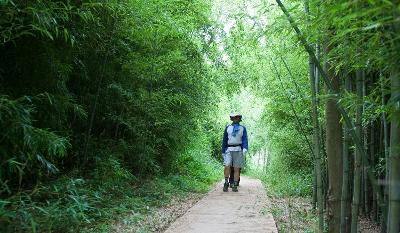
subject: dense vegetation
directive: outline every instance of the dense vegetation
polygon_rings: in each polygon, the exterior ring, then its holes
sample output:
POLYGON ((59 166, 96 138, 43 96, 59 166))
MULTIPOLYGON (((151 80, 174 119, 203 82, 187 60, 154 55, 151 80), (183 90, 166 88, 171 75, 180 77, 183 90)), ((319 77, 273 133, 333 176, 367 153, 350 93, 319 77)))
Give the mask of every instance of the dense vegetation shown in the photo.
MULTIPOLYGON (((210 26, 208 18, 209 5, 200 1, 187 4, 181 1, 38 1, 1 1, 0 87, 0 125, 1 129, 0 168, 1 199, 0 206, 0 231, 71 231, 80 224, 98 218, 112 205, 114 196, 138 195, 134 183, 146 177, 180 174, 172 183, 181 182, 176 188, 181 190, 189 181, 191 190, 207 190, 203 185, 211 183, 215 178, 211 155, 213 150, 219 152, 219 134, 215 131, 222 126, 212 118, 218 98, 215 85, 209 80, 213 77, 202 57, 210 50, 202 41, 210 26)), ((165 179, 167 183, 171 182, 170 177, 165 179)))
POLYGON ((176 196, 204 191, 223 174, 219 164, 221 136, 229 112, 240 110, 249 133, 250 149, 247 161, 250 166, 263 168, 258 174, 275 195, 312 197, 319 225, 309 227, 317 232, 357 232, 358 216, 368 217, 380 225, 382 232, 399 233, 399 191, 399 100, 399 24, 400 6, 398 1, 284 1, 217 0, 213 1, 151 0, 86 0, 82 1, 18 0, 2 0, 0 7, 0 231, 11 232, 73 232, 79 229, 107 230, 108 220, 127 213, 148 214, 148 209, 161 206, 176 196))
POLYGON ((312 195, 319 218, 319 225, 313 228, 319 232, 357 232, 359 216, 363 216, 379 223, 382 232, 400 232, 400 212, 398 199, 399 189, 398 184, 400 177, 398 172, 399 158, 399 67, 398 57, 400 43, 398 33, 399 1, 284 1, 237 1, 225 8, 224 21, 226 35, 224 51, 229 54, 227 61, 236 77, 240 75, 242 84, 252 86, 255 94, 264 100, 263 117, 257 125, 266 133, 264 149, 252 151, 260 156, 267 156, 265 181, 271 190, 284 195, 312 195))

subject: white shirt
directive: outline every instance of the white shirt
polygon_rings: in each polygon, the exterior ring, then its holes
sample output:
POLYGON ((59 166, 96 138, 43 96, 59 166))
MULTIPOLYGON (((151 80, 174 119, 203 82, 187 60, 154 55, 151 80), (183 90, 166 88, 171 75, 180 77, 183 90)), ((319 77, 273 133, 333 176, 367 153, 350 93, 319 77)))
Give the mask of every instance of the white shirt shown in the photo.
POLYGON ((233 145, 242 144, 242 138, 244 130, 244 127, 240 125, 239 128, 239 129, 235 136, 232 135, 233 131, 233 125, 229 125, 226 130, 227 130, 228 136, 228 147, 227 152, 232 151, 242 151, 242 147, 240 146, 233 147, 229 147, 229 145, 233 145))

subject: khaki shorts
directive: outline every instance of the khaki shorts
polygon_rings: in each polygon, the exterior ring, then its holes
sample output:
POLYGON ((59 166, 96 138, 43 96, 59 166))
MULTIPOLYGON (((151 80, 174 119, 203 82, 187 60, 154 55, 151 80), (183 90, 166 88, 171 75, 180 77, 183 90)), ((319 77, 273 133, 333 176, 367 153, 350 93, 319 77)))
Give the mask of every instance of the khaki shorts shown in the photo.
POLYGON ((242 168, 244 164, 243 153, 242 151, 229 151, 231 152, 224 153, 223 156, 224 162, 224 166, 232 166, 236 168, 242 168))

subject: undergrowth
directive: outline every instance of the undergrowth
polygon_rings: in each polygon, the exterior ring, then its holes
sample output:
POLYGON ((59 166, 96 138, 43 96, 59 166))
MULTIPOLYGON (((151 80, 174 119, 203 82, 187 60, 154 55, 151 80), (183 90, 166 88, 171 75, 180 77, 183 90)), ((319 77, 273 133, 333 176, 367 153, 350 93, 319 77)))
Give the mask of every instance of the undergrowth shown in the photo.
POLYGON ((117 221, 127 214, 135 214, 137 221, 144 219, 147 215, 151 214, 151 210, 165 206, 174 198, 183 198, 193 192, 202 193, 207 192, 209 188, 218 178, 217 163, 210 158, 188 156, 182 156, 176 161, 176 165, 185 163, 184 168, 176 169, 168 174, 161 174, 152 177, 140 178, 134 176, 120 165, 117 160, 111 159, 99 164, 99 169, 95 170, 96 178, 86 178, 76 177, 72 173, 45 184, 39 184, 31 190, 24 190, 6 199, 0 199, 0 232, 75 232, 79 231, 96 232, 108 232, 113 222, 117 221))
POLYGON ((301 197, 310 197, 312 194, 312 175, 310 171, 305 171, 300 169, 296 170, 290 170, 284 163, 281 158, 277 157, 273 157, 267 167, 264 171, 250 167, 248 169, 247 174, 254 177, 261 179, 269 193, 273 194, 273 195, 282 197, 286 196, 301 197))
POLYGON ((307 174, 302 174, 302 172, 291 172, 280 164, 278 160, 275 160, 273 166, 269 165, 265 171, 251 167, 247 169, 246 174, 250 176, 260 178, 265 187, 269 198, 268 210, 273 216, 279 232, 283 233, 290 232, 303 232, 308 233, 317 232, 317 217, 315 212, 312 208, 311 202, 312 186, 312 176, 307 174))

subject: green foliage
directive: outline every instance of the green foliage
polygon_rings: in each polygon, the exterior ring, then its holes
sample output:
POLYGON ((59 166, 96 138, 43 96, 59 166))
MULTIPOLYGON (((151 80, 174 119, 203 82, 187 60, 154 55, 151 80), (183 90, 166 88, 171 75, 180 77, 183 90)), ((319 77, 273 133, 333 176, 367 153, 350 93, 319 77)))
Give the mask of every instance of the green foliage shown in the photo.
MULTIPOLYGON (((328 55, 330 58, 335 60, 335 67, 337 71, 344 68, 348 70, 354 70, 362 67, 368 69, 376 70, 376 68, 382 68, 396 64, 393 56, 398 53, 399 38, 395 31, 391 29, 394 18, 394 16, 399 10, 391 1, 376 1, 358 2, 336 1, 327 3, 323 6, 324 10, 318 12, 320 14, 315 14, 318 11, 313 11, 316 17, 313 21, 309 35, 312 39, 324 41, 332 45, 341 44, 340 46, 332 46, 332 49, 328 55), (336 32, 328 36, 322 33, 313 33, 322 28, 329 28, 336 32), (363 43, 358 42, 363 41, 363 43)), ((320 4, 316 1, 309 1, 312 8, 320 4)))
MULTIPOLYGON (((279 17, 280 13, 266 1, 255 2, 239 1, 234 5, 227 1, 216 1, 217 8, 215 17, 222 21, 223 32, 218 35, 222 38, 219 46, 224 48, 220 56, 227 57, 222 71, 225 75, 223 79, 227 89, 240 94, 233 94, 230 103, 232 109, 238 109, 244 113, 244 124, 249 125, 250 139, 250 155, 268 152, 269 157, 266 177, 260 173, 260 177, 264 177, 275 191, 287 195, 309 195, 311 188, 310 183, 303 180, 310 181, 313 164, 313 157, 306 140, 311 140, 312 126, 310 115, 311 103, 309 91, 310 91, 308 76, 308 61, 303 50, 295 44, 297 43, 286 24, 286 20, 279 17), (294 112, 291 105, 293 104, 294 112)), ((250 157, 248 162, 255 163, 255 159, 250 157)))
POLYGON ((88 213, 94 210, 90 203, 95 201, 93 196, 87 196, 88 192, 84 189, 87 184, 81 179, 73 179, 65 177, 50 185, 43 186, 41 185, 36 186, 31 192, 24 192, 7 199, 1 209, 2 231, 9 232, 40 232, 44 231, 53 232, 55 231, 64 232, 70 227, 89 220, 88 213), (15 224, 16 221, 20 224, 15 224))
MULTIPOLYGON (((92 165, 103 159, 99 151, 105 150, 120 163, 135 171, 132 175, 137 176, 167 171, 185 141, 197 126, 199 121, 207 121, 210 112, 203 109, 212 108, 213 100, 213 85, 202 57, 202 32, 207 26, 208 4, 198 0, 186 5, 181 1, 143 1, 135 0, 100 2, 38 1, 27 4, 15 1, 7 1, 1 5, 2 16, 0 22, 2 30, 0 52, 5 55, 1 57, 0 74, 1 80, 0 91, 11 100, 31 96, 28 104, 21 105, 13 112, 7 112, 9 118, 27 118, 29 122, 20 122, 33 126, 25 131, 25 142, 6 138, 8 143, 4 149, 19 148, 21 153, 32 153, 36 159, 36 152, 46 150, 48 156, 38 154, 37 160, 54 171, 61 167, 66 171, 79 167, 95 169, 92 165), (68 163, 63 160, 71 144, 73 149, 68 154, 68 163)), ((17 155, 12 151, 6 151, 5 161, 17 155)), ((24 161, 8 160, 14 166, 21 167, 24 161)), ((9 130, 13 130, 5 119, 0 123, 9 130)), ((32 170, 29 174, 35 177, 38 173, 32 170)))
POLYGON ((32 113, 34 110, 30 102, 30 98, 25 96, 17 100, 11 100, 6 96, 0 96, 0 107, 1 145, 0 156, 1 160, 0 167, 0 171, 1 193, 5 193, 12 194, 11 190, 25 184, 28 180, 32 181, 33 176, 41 177, 43 173, 52 174, 59 172, 54 163, 57 159, 65 157, 67 149, 71 146, 67 138, 61 137, 46 129, 38 128, 33 125, 33 120, 32 113))
POLYGON ((245 174, 249 176, 255 177, 261 180, 265 186, 268 192, 271 196, 280 198, 293 197, 304 197, 309 198, 312 193, 312 175, 310 172, 299 169, 295 171, 290 171, 284 161, 280 157, 276 156, 272 156, 269 160, 267 169, 265 171, 254 166, 248 166, 246 169, 245 174))
MULTIPOLYGON (((191 177, 195 180, 198 180, 206 184, 211 184, 217 180, 222 170, 222 166, 216 163, 215 159, 209 156, 201 156, 203 153, 207 154, 212 155, 213 145, 211 140, 213 140, 212 135, 203 132, 197 134, 192 140, 188 142, 188 145, 178 158, 174 162, 171 169, 174 173, 191 177)), ((218 144, 218 156, 220 156, 220 149, 218 144)), ((221 141, 220 137, 218 141, 221 141)), ((204 187, 200 188, 204 190, 204 187)))
MULTIPOLYGON (((69 176, 63 176, 52 182, 35 186, 33 190, 26 191, 0 201, 0 219, 2 223, 1 230, 7 232, 73 232, 86 227, 92 228, 102 227, 109 228, 116 219, 123 218, 128 214, 134 213, 138 215, 137 222, 132 224, 138 224, 140 219, 144 218, 152 210, 166 205, 174 198, 182 198, 193 192, 207 192, 209 188, 219 177, 216 171, 217 165, 206 151, 193 150, 189 149, 183 167, 189 170, 184 174, 178 173, 164 176, 154 176, 153 178, 137 179, 117 160, 111 157, 98 162, 93 173, 93 179, 71 178, 80 172, 76 171, 69 176)), ((203 144, 199 144, 198 148, 204 148, 203 144)))
MULTIPOLYGON (((266 175, 261 175, 271 189, 281 195, 308 196, 311 191, 312 156, 307 143, 312 133, 308 72, 308 59, 281 13, 271 1, 184 1, 180 0, 66 1, 36 0, 32 1, 0 0, 0 223, 9 231, 75 231, 95 221, 105 221, 117 214, 125 214, 131 210, 139 212, 138 222, 149 206, 156 207, 165 204, 177 193, 204 192, 217 178, 222 167, 214 161, 220 158, 220 146, 223 128, 229 122, 226 116, 234 109, 244 113, 243 123, 248 127, 250 146, 249 156, 267 149, 270 156, 266 175), (20 229, 14 222, 22 223, 20 229)), ((322 3, 309 0, 312 15, 309 21, 299 1, 287 2, 309 41, 327 44, 332 48, 322 57, 322 61, 332 61, 334 69, 345 77, 362 68, 371 77, 369 93, 362 103, 355 102, 355 96, 347 92, 339 102, 352 113, 361 104, 365 107, 364 125, 372 123, 383 113, 390 113, 397 99, 382 104, 382 94, 387 95, 387 76, 398 63, 399 37, 392 28, 399 8, 388 1, 351 2, 345 1, 330 1, 322 3), (377 82, 383 80, 382 90, 377 82), (326 33, 326 27, 335 33, 326 33)))
POLYGON ((273 156, 268 167, 266 174, 262 179, 266 185, 268 190, 269 190, 276 195, 281 196, 300 196, 304 197, 307 196, 311 196, 312 192, 312 174, 308 171, 297 169, 297 171, 290 171, 287 164, 279 157, 273 156))
POLYGON ((32 1, 0 1, 0 8, 0 189, 0 221, 1 231, 46 231, 50 232, 75 231, 94 220, 111 218, 115 213, 126 213, 130 209, 141 211, 148 205, 156 206, 166 203, 176 192, 205 191, 217 176, 217 166, 211 154, 215 156, 220 144, 221 121, 214 119, 220 93, 213 79, 215 75, 204 59, 205 54, 214 52, 204 43, 204 38, 209 32, 210 3, 206 1, 157 0, 91 1, 64 1, 36 0, 32 1), (119 201, 126 203, 118 208, 119 201))

